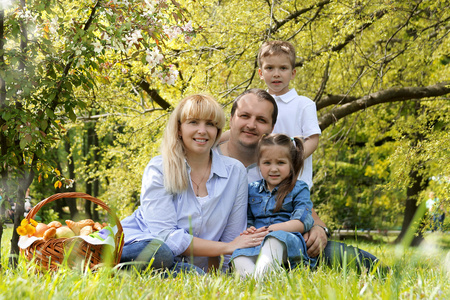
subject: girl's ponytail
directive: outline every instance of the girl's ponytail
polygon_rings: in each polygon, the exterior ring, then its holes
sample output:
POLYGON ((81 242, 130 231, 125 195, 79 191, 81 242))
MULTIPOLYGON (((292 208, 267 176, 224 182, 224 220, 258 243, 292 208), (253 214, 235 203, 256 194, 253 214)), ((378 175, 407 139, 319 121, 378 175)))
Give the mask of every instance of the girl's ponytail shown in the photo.
POLYGON ((304 166, 304 150, 303 141, 300 139, 296 137, 292 137, 291 139, 293 143, 294 147, 291 151, 291 155, 295 178, 296 178, 302 173, 304 166))

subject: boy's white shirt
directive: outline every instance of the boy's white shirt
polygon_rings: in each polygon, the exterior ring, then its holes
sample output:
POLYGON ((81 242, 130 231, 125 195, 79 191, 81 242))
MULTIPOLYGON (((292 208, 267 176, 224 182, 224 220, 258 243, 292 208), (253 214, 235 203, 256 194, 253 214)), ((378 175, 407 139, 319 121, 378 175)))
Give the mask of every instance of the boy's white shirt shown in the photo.
MULTIPOLYGON (((283 133, 292 137, 299 136, 306 138, 316 134, 321 134, 321 131, 318 122, 316 106, 312 100, 304 96, 299 96, 294 88, 288 92, 280 96, 271 95, 276 99, 278 110, 278 115, 276 123, 273 130, 273 133, 283 133)), ((313 186, 312 179, 312 154, 305 161, 303 172, 298 178, 308 184, 309 188, 313 186)))

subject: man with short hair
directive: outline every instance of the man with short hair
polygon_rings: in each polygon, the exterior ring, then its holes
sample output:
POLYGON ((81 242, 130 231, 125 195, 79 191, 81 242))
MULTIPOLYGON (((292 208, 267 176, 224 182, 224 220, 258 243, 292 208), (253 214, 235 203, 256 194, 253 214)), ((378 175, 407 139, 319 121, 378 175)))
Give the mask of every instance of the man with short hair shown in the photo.
MULTIPOLYGON (((260 180, 262 177, 257 166, 257 145, 262 135, 271 133, 274 127, 278 113, 277 105, 273 97, 267 92, 261 89, 251 89, 244 92, 236 98, 232 106, 230 122, 230 129, 226 136, 229 139, 216 146, 219 153, 236 159, 242 162, 247 169, 249 183, 255 181, 260 180)), ((330 234, 328 229, 318 216, 313 208, 312 213, 314 220, 314 225, 309 232, 305 233, 304 237, 308 250, 309 257, 316 257, 323 252, 323 256, 327 263, 331 265, 342 265, 343 260, 343 253, 347 253, 347 262, 353 261, 359 270, 361 263, 370 270, 377 258, 368 252, 340 243, 332 241, 327 241, 330 234)))

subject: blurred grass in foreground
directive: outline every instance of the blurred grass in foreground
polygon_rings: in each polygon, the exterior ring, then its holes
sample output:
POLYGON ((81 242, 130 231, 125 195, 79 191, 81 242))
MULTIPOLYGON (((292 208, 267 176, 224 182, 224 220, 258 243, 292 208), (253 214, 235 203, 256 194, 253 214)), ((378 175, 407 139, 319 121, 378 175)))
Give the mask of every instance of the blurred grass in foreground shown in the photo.
POLYGON ((426 234, 426 243, 422 247, 403 249, 399 246, 387 244, 372 244, 353 241, 346 241, 374 254, 391 267, 392 271, 384 278, 366 274, 359 275, 352 270, 331 269, 323 266, 312 272, 302 268, 291 271, 268 276, 264 281, 242 280, 236 275, 213 274, 200 276, 189 273, 180 275, 176 278, 163 278, 162 274, 148 272, 143 274, 131 271, 120 271, 104 268, 93 274, 64 269, 54 273, 37 274, 22 259, 15 270, 8 267, 9 242, 12 229, 7 228, 2 239, 2 261, 3 269, 0 273, 0 299, 75 299, 158 299, 162 298, 193 299, 287 299, 291 298, 310 299, 450 299, 450 235, 441 233, 426 234))

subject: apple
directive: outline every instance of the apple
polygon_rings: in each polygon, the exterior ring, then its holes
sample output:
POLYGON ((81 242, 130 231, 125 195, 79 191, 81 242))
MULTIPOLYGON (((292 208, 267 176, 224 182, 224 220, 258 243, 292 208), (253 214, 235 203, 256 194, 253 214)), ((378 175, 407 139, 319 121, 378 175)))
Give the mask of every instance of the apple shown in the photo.
POLYGON ((70 228, 66 226, 63 226, 56 229, 56 238, 70 238, 75 236, 75 234, 70 228))

